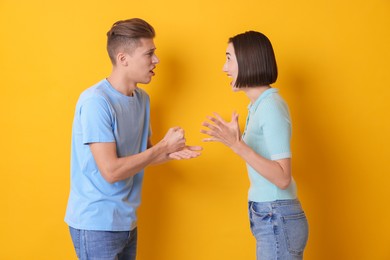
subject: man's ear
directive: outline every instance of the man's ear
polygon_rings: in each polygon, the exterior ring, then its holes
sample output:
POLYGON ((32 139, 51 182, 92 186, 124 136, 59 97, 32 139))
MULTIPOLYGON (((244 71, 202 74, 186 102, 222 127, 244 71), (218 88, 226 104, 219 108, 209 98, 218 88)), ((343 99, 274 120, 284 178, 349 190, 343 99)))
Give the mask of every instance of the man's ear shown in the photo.
POLYGON ((121 64, 123 66, 127 66, 128 64, 127 57, 125 53, 121 52, 119 52, 116 57, 117 64, 121 64))

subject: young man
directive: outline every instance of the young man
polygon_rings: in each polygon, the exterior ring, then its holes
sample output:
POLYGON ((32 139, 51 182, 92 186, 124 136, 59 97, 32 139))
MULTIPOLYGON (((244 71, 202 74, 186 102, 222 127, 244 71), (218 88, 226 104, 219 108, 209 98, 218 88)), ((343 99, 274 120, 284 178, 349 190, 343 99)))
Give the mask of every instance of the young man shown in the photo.
POLYGON ((150 140, 150 112, 149 98, 145 91, 137 87, 137 83, 148 84, 154 74, 154 70, 159 61, 155 53, 156 48, 153 41, 155 34, 153 27, 143 20, 135 18, 116 22, 107 34, 107 50, 113 66, 111 75, 82 93, 77 103, 72 131, 71 176, 71 187, 65 220, 69 227, 74 246, 79 259, 135 259, 137 234, 136 221, 136 210, 140 203, 140 196, 143 177, 143 169, 148 165, 166 162, 172 159, 189 159, 199 156, 200 147, 186 146, 183 129, 176 127, 169 129, 164 138, 152 147, 150 140))

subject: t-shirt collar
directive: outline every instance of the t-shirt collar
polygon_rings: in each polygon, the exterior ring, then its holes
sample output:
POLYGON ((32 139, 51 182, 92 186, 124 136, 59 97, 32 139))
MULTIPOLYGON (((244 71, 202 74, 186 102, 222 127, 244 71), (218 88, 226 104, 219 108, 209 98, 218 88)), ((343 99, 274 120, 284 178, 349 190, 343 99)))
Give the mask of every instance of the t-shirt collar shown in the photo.
POLYGON ((133 96, 127 96, 123 94, 114 88, 111 84, 107 79, 103 79, 103 81, 110 91, 119 97, 131 101, 133 100, 137 93, 135 93, 139 90, 136 88, 133 94, 133 96))
POLYGON ((278 91, 278 89, 276 88, 269 88, 260 95, 253 104, 251 102, 248 106, 248 110, 250 110, 252 112, 256 111, 257 107, 259 106, 263 99, 264 99, 268 96, 273 93, 277 93, 278 91))

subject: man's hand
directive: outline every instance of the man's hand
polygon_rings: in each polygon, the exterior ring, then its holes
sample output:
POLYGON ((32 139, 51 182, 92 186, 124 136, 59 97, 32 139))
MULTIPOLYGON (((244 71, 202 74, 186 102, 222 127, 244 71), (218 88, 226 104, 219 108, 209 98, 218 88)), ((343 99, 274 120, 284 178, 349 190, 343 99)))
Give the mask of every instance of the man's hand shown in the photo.
MULTIPOLYGON (((162 147, 163 151, 159 156, 155 159, 154 164, 159 164, 173 159, 178 160, 186 159, 190 159, 198 157, 201 153, 202 147, 198 146, 187 146, 185 143, 184 130, 179 127, 174 127, 169 129, 165 136, 156 146, 162 147)), ((153 145, 149 144, 149 148, 153 145)))
POLYGON ((185 145, 184 131, 182 128, 178 127, 174 127, 169 129, 165 136, 160 142, 160 143, 164 145, 164 147, 166 154, 170 154, 181 150, 184 149, 185 145))
POLYGON ((201 155, 200 151, 202 150, 202 147, 198 146, 185 146, 182 150, 169 154, 169 158, 177 160, 188 159, 196 158, 197 157, 201 155))

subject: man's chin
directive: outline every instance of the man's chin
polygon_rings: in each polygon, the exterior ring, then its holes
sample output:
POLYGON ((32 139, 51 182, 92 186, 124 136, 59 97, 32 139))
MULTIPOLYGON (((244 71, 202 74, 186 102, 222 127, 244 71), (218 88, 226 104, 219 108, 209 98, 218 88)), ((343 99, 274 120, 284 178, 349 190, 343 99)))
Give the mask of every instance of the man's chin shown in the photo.
POLYGON ((146 79, 141 82, 138 83, 142 84, 149 84, 151 82, 152 78, 148 78, 150 79, 146 79))

